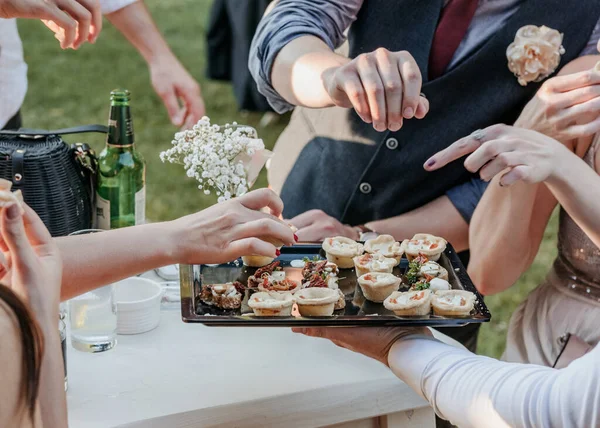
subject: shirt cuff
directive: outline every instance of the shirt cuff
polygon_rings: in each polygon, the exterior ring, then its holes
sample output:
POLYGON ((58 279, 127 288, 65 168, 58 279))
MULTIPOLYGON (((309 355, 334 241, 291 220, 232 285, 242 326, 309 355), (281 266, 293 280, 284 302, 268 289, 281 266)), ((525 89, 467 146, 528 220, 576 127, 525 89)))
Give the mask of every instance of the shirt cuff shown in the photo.
POLYGON ((139 0, 100 0, 101 11, 103 15, 109 14, 117 11, 138 1, 139 0))
POLYGON ((489 183, 484 181, 479 178, 472 178, 471 180, 456 186, 447 191, 446 195, 457 210, 467 223, 470 223, 473 214, 489 183))

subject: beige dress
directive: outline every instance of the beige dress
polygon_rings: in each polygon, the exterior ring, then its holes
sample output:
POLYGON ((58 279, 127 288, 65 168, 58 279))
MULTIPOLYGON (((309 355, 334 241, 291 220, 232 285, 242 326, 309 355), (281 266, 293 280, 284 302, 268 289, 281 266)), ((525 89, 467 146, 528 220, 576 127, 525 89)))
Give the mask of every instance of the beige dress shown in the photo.
MULTIPOLYGON (((594 346, 600 342, 600 250, 577 225, 561 207, 558 237, 558 256, 544 283, 536 288, 517 309, 510 320, 506 350, 502 359, 511 362, 519 362, 553 366, 562 348, 561 337, 568 333, 573 334, 594 346)), ((600 148, 600 137, 597 137, 584 157, 585 162, 593 168, 596 153, 600 148)))

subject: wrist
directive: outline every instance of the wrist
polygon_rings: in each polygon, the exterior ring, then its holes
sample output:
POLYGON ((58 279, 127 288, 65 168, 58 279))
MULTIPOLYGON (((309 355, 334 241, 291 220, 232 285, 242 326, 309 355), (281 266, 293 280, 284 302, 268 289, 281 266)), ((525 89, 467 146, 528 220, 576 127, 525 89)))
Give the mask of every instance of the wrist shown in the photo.
POLYGON ((568 150, 564 145, 558 143, 552 162, 552 168, 546 180, 547 184, 554 185, 562 183, 568 175, 568 171, 573 168, 573 160, 577 160, 576 155, 568 150))
POLYGON ((177 227, 177 220, 172 221, 147 224, 141 227, 143 235, 151 238, 147 244, 151 249, 152 254, 158 259, 153 263, 157 267, 181 263, 183 258, 185 243, 185 233, 177 227))

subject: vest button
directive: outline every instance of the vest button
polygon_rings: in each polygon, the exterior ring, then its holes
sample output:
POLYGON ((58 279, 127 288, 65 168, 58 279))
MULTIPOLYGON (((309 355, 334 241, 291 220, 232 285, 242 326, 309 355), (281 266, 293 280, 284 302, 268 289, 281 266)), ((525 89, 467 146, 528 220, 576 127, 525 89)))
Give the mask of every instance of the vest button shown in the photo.
POLYGON ((372 189, 372 186, 368 183, 364 182, 359 185, 359 189, 363 194, 367 194, 371 193, 372 189))
POLYGON ((398 140, 395 138, 390 138, 386 140, 386 145, 388 149, 393 150, 397 149, 399 144, 398 145, 398 140))

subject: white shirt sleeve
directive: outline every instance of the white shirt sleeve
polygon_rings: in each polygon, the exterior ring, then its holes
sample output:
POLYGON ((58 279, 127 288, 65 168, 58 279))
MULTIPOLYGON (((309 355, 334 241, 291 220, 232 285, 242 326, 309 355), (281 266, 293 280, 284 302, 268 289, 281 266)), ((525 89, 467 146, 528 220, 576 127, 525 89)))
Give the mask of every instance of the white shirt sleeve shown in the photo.
POLYGON ((600 426, 600 347, 596 346, 592 351, 570 364, 567 368, 560 370, 535 365, 508 363, 477 355, 442 343, 434 339, 418 336, 410 336, 393 345, 389 355, 389 363, 393 372, 427 400, 441 417, 460 427, 591 427, 600 426))
POLYGON ((102 12, 104 15, 112 13, 121 9, 139 0, 101 0, 99 1, 101 8, 102 12))

